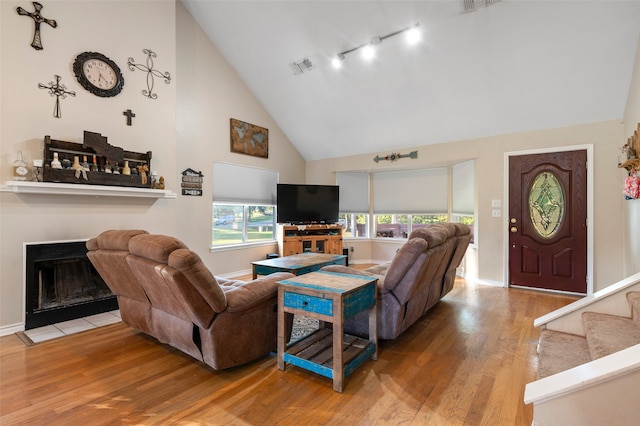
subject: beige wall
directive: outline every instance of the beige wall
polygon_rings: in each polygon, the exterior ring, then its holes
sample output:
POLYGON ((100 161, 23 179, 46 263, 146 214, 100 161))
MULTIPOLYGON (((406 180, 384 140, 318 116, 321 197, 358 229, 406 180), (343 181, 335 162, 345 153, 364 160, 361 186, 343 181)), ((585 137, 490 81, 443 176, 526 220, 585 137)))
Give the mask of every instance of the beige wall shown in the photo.
MULTIPOLYGON (((42 25, 43 51, 36 51, 30 46, 34 22, 15 12, 18 3, 0 0, 0 185, 11 179, 11 164, 21 149, 29 161, 42 156, 44 134, 58 139, 81 143, 83 130, 98 131, 109 138, 109 143, 134 151, 153 151, 152 168, 165 177, 167 188, 179 194, 180 173, 189 167, 205 173, 204 196, 157 200, 111 197, 20 195, 0 191, 0 336, 23 328, 23 242, 33 242, 88 239, 109 228, 140 228, 176 236, 198 252, 216 274, 249 269, 249 261, 264 258, 264 253, 274 251, 274 246, 209 254, 211 211, 211 187, 212 163, 216 160, 278 170, 282 181, 304 181, 304 161, 211 43, 204 36, 182 5, 171 0, 115 2, 103 1, 46 1, 42 15, 59 21, 57 29, 42 25), (76 82, 72 69, 74 57, 85 50, 101 52, 118 63, 125 78, 125 89, 114 98, 99 98, 89 93, 76 82), (229 120, 231 116, 269 128, 270 153, 269 160, 229 153, 229 120), (154 68, 170 72, 173 81, 167 85, 159 81, 155 83, 156 101, 143 97, 141 91, 146 88, 145 75, 139 71, 130 72, 125 65, 129 56, 144 64, 143 48, 153 49, 157 54, 154 68), (52 117, 55 98, 37 87, 38 83, 49 83, 57 73, 67 88, 76 92, 76 96, 61 100, 62 119, 52 117), (131 108, 136 115, 130 128, 121 112, 131 108)), ((21 2, 30 11, 31 3, 21 2)))
MULTIPOLYGON (((625 276, 631 275, 640 271, 640 200, 624 201, 624 214, 625 230, 623 235, 626 249, 625 251, 624 264, 625 276)), ((637 130, 640 122, 640 43, 639 41, 636 57, 635 66, 629 91, 624 117, 624 127, 623 136, 625 141, 637 130)), ((620 180, 624 179, 626 173, 620 169, 620 180)))
POLYGON ((214 274, 248 270, 252 261, 264 259, 267 253, 277 252, 277 245, 263 246, 253 248, 209 253, 211 238, 210 224, 211 220, 212 162, 220 161, 279 171, 279 181, 285 183, 299 183, 304 181, 305 162, 298 152, 206 36, 182 4, 177 3, 177 54, 178 72, 181 77, 178 82, 177 115, 177 169, 181 171, 189 167, 205 174, 204 197, 182 197, 177 204, 177 232, 188 246, 198 252, 214 274), (230 152, 230 118, 237 118, 269 129, 269 158, 265 159, 230 152))
MULTIPOLYGON (((149 48, 157 52, 156 67, 171 74, 175 78, 175 8, 173 1, 142 2, 78 1, 45 2, 41 15, 58 21, 57 29, 42 24, 43 50, 37 51, 30 46, 33 33, 33 21, 17 14, 15 2, 1 1, 0 6, 0 33, 2 65, 0 107, 0 184, 10 180, 12 163, 18 150, 22 150, 27 160, 42 159, 43 137, 50 134, 52 138, 81 143, 84 130, 99 132, 108 137, 109 143, 133 151, 153 151, 152 167, 166 177, 168 188, 175 188, 175 110, 176 88, 175 79, 169 85, 156 84, 158 100, 142 97, 141 90, 147 87, 145 75, 138 71, 130 72, 126 65, 129 56, 142 63, 146 60, 141 49, 149 48), (86 50, 100 52, 115 61, 121 69, 125 79, 124 89, 118 96, 111 98, 98 98, 77 84, 72 68, 75 57, 86 50), (54 80, 54 73, 62 76, 61 83, 77 95, 61 100, 62 118, 53 118, 54 98, 36 85, 40 83, 47 84, 54 80), (136 115, 131 126, 127 126, 122 112, 131 108, 136 115)), ((0 196, 1 221, 0 226, 0 332, 23 324, 23 242, 87 239, 108 228, 127 227, 174 232, 176 200, 147 200, 112 197, 20 195, 2 192, 0 196)), ((32 11, 31 2, 20 2, 25 9, 32 11)))
MULTIPOLYGON (((378 153, 316 161, 307 163, 307 180, 316 183, 326 183, 335 182, 335 171, 362 170, 376 171, 400 168, 423 168, 455 163, 472 158, 476 158, 477 216, 476 249, 470 253, 478 259, 471 259, 475 264, 468 265, 468 270, 476 271, 479 282, 503 285, 505 264, 503 231, 505 226, 505 217, 495 218, 491 215, 491 199, 505 200, 504 187, 504 169, 505 153, 519 151, 558 147, 592 145, 594 153, 594 255, 594 291, 602 288, 622 278, 623 247, 621 243, 623 233, 621 184, 617 161, 618 148, 621 144, 621 124, 618 120, 571 127, 528 132, 432 145, 409 147, 401 152, 418 150, 418 160, 403 159, 393 163, 382 162, 377 164, 372 160, 378 153)), ((387 253, 390 249, 383 247, 375 247, 385 242, 374 242, 371 254, 375 260, 378 253, 387 253)), ((356 249, 353 258, 357 261, 360 257, 356 249)))

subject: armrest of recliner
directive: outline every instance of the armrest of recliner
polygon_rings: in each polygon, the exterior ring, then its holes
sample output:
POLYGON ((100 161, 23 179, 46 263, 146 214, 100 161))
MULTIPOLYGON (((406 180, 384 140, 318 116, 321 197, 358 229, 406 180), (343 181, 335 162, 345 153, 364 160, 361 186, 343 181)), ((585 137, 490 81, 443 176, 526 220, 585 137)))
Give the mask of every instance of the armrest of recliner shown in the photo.
POLYGON ((237 312, 247 310, 268 300, 277 296, 277 282, 294 277, 293 273, 279 272, 267 276, 261 277, 252 281, 237 285, 231 286, 222 286, 224 292, 227 300, 227 312, 237 312))

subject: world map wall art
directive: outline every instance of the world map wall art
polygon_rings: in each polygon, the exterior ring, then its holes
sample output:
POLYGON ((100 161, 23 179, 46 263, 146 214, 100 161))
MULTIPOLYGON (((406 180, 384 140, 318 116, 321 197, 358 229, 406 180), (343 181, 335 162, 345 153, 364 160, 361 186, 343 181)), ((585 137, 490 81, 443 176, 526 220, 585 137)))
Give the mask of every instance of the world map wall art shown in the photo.
POLYGON ((259 157, 268 158, 268 129, 232 118, 231 117, 230 122, 231 137, 230 142, 231 153, 232 152, 255 156, 259 157))

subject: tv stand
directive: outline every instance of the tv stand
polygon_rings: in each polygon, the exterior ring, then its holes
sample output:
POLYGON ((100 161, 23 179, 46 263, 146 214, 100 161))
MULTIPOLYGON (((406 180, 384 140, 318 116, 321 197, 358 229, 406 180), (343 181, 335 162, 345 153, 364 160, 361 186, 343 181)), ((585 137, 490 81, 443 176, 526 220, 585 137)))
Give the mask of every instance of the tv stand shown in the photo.
POLYGON ((342 254, 342 225, 330 225, 314 224, 312 225, 284 225, 279 227, 279 243, 281 256, 288 256, 307 252, 331 254, 342 254))

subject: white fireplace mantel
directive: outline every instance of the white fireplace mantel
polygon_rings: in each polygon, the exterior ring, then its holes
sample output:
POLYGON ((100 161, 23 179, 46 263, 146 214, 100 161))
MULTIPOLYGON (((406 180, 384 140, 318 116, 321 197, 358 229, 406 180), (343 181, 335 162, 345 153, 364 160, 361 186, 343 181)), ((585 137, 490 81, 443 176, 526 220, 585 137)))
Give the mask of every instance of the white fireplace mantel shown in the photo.
POLYGON ((10 192, 20 194, 62 195, 108 196, 115 197, 158 198, 172 199, 178 198, 176 194, 169 190, 152 189, 132 187, 109 186, 95 185, 72 184, 24 181, 7 181, 4 186, 0 186, 0 192, 10 192))

